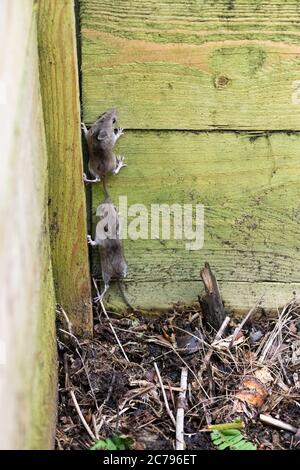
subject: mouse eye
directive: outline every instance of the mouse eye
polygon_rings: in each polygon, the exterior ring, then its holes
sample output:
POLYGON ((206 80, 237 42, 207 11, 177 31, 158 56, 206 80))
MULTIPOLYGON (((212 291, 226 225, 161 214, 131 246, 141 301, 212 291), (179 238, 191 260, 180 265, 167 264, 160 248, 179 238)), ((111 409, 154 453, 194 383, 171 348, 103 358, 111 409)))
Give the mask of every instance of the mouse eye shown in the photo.
POLYGON ((116 119, 114 117, 112 121, 114 125, 115 122, 116 124, 116 119))

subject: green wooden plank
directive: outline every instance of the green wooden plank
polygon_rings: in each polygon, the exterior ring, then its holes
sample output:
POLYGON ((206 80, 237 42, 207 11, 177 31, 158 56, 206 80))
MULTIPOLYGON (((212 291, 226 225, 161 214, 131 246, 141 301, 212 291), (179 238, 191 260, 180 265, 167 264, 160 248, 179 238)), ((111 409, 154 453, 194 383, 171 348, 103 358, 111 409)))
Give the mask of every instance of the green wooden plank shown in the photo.
MULTIPOLYGON (((299 281, 299 192, 297 183, 299 172, 299 135, 293 131, 300 131, 300 108, 294 82, 299 80, 300 50, 300 1, 221 1, 216 2, 192 1, 109 1, 81 0, 83 107, 85 121, 91 122, 106 108, 116 105, 120 111, 120 124, 131 131, 119 143, 119 152, 125 155, 129 166, 109 182, 112 198, 116 204, 120 195, 128 195, 128 204, 143 203, 149 209, 152 203, 202 203, 205 207, 205 245, 201 251, 187 251, 183 240, 125 240, 125 250, 129 266, 128 285, 130 300, 145 308, 163 308, 177 301, 192 302, 199 277, 199 270, 205 261, 209 261, 225 289, 225 300, 242 309, 253 302, 266 282, 273 286, 267 303, 271 305, 277 283, 283 300, 289 298, 292 284, 296 287, 299 281)), ((94 211, 103 196, 100 189, 93 188, 93 203, 94 211)), ((117 295, 112 295, 112 303, 117 302, 117 295)))
POLYGON ((57 301, 65 310, 77 334, 92 335, 92 314, 90 278, 86 237, 86 206, 84 188, 82 182, 83 167, 82 162, 79 98, 74 5, 72 0, 39 0, 38 5, 38 33, 40 64, 40 72, 46 135, 49 159, 49 212, 53 270, 57 301))
POLYGON ((99 111, 118 104, 128 128, 137 129, 288 129, 300 130, 300 106, 293 98, 293 83, 299 79, 300 53, 300 1, 229 1, 207 2, 200 0, 191 2, 181 1, 130 1, 116 0, 112 5, 110 1, 81 0, 83 105, 85 121, 91 122, 99 115, 99 111))
MULTIPOLYGON (((300 161, 299 151, 300 134, 256 134, 229 132, 200 133, 180 132, 129 131, 119 141, 116 152, 125 155, 128 166, 117 176, 108 177, 108 186, 113 202, 118 205, 119 196, 127 196, 128 206, 135 204, 144 204, 150 213, 151 204, 205 204, 205 215, 204 248, 197 251, 186 251, 186 240, 173 240, 141 239, 124 241, 125 251, 129 267, 128 282, 137 292, 143 283, 143 297, 138 295, 141 307, 148 305, 154 284, 164 283, 178 286, 185 281, 186 298, 190 298, 189 286, 199 279, 199 269, 208 260, 220 281, 231 285, 240 282, 250 287, 252 283, 298 283, 300 264, 300 190, 299 183, 300 161)), ((175 287, 164 291, 166 297, 161 306, 180 300, 180 291, 177 296, 175 287)), ((230 298, 224 299, 242 308, 244 297, 233 287, 230 298)), ((93 193, 93 212, 103 198, 101 185, 95 185, 93 193)), ((128 217, 129 223, 135 217, 128 217)), ((285 293, 290 292, 288 284, 285 293)), ((94 215, 94 228, 97 221, 94 215)))
MULTIPOLYGON (((137 283, 128 281, 125 282, 125 289, 126 295, 133 307, 141 309, 149 314, 158 315, 164 310, 167 310, 177 305, 179 307, 186 306, 199 308, 198 295, 204 294, 202 281, 180 281, 152 282, 141 282, 137 283)), ((250 309, 258 298, 265 293, 261 306, 267 314, 273 315, 278 313, 278 310, 287 302, 300 294, 300 283, 286 283, 258 282, 254 283, 242 282, 221 282, 219 284, 222 296, 225 301, 225 308, 236 316, 244 315, 245 311, 250 309)), ((105 300, 107 308, 119 312, 124 308, 124 303, 115 285, 112 285, 105 300)))
POLYGON ((299 17, 300 9, 299 0, 220 0, 216 1, 198 0, 187 1, 183 0, 116 0, 112 2, 108 0, 102 0, 100 5, 98 0, 81 0, 82 6, 82 14, 86 22, 97 30, 101 28, 108 32, 113 29, 120 37, 144 39, 150 37, 153 42, 186 42, 194 43, 197 36, 199 43, 217 39, 221 36, 224 30, 236 40, 241 32, 251 38, 251 33, 256 34, 258 29, 263 38, 276 40, 278 36, 284 38, 287 33, 296 41, 299 36, 299 17))

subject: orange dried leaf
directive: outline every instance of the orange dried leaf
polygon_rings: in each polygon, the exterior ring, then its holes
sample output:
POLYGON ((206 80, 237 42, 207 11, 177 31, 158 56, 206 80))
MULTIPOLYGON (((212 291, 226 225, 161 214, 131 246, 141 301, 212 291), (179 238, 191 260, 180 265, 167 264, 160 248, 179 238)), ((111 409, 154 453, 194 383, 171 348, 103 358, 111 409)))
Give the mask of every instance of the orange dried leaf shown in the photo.
POLYGON ((245 401, 250 405, 259 408, 263 405, 268 394, 266 387, 257 379, 253 377, 248 376, 243 379, 241 386, 241 390, 237 392, 235 396, 239 399, 245 401))

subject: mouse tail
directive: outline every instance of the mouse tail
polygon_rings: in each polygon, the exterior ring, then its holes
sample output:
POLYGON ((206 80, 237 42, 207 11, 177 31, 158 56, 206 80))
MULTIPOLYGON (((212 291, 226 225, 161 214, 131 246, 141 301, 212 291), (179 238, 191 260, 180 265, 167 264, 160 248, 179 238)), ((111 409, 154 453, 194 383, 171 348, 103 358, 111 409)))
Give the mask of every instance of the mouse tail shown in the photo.
POLYGON ((124 301, 128 308, 129 307, 132 311, 136 311, 134 307, 131 305, 126 296, 124 292, 122 284, 120 280, 118 278, 117 282, 119 290, 124 301))
POLYGON ((105 195, 106 198, 110 198, 110 196, 107 189, 106 181, 106 177, 104 176, 102 181, 103 183, 103 188, 105 195))

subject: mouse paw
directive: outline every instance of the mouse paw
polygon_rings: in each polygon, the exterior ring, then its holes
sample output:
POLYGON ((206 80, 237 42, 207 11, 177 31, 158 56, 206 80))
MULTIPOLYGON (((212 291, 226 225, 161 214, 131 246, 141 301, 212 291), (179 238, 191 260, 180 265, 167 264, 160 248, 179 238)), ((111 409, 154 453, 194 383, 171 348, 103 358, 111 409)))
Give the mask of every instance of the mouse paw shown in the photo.
POLYGON ((119 173, 120 169, 127 166, 127 165, 124 161, 124 157, 120 156, 118 157, 117 158, 117 165, 114 171, 113 172, 115 175, 119 173))
POLYGON ((96 178, 92 180, 87 178, 86 174, 84 172, 83 175, 83 181, 85 184, 94 183, 100 182, 102 180, 98 177, 96 177, 96 178))
POLYGON ((124 134, 124 129, 120 127, 121 128, 117 128, 116 131, 115 135, 116 139, 116 140, 124 134))
POLYGON ((81 129, 84 133, 86 137, 86 134, 87 136, 88 130, 84 122, 81 122, 81 129))
POLYGON ((102 296, 101 295, 97 295, 97 296, 93 298, 94 303, 97 304, 101 301, 102 301, 102 296))
POLYGON ((89 245, 94 246, 98 245, 97 244, 94 240, 93 241, 90 235, 87 235, 87 240, 89 245))

